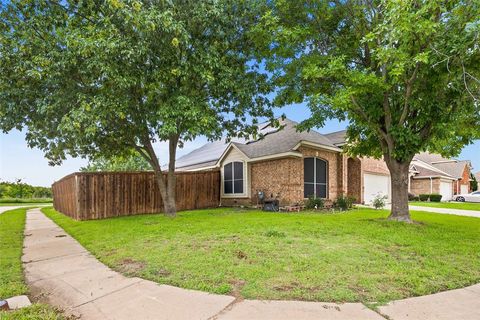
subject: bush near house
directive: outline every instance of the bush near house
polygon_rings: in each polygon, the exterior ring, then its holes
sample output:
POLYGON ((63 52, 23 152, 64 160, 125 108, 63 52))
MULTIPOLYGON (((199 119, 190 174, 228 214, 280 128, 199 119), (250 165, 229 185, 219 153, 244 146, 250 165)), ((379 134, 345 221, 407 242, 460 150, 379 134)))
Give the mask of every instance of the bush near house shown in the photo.
POLYGON ((352 208, 356 198, 347 196, 341 195, 336 199, 335 203, 334 201, 334 206, 340 209, 340 210, 345 211, 352 208))
POLYGON ((420 194, 419 196, 419 200, 422 201, 428 201, 429 197, 429 194, 420 194))
POLYGON ((309 197, 305 204, 305 207, 308 209, 323 209, 324 207, 324 200, 320 198, 316 198, 312 196, 310 197, 309 197))
POLYGON ((430 201, 433 202, 440 202, 442 198, 442 195, 438 194, 430 194, 429 197, 430 201))
MULTIPOLYGON (((438 194, 420 194, 419 196, 419 200, 422 201, 440 202, 442 198, 442 195, 438 194)), ((412 201, 417 201, 415 200, 414 200, 412 201)))

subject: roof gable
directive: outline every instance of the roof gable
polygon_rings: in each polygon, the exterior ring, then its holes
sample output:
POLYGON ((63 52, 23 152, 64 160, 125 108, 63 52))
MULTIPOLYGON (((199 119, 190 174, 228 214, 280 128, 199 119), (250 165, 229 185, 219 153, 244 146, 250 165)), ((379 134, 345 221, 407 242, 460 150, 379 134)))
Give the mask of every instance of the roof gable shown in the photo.
POLYGON ((341 150, 325 135, 319 133, 313 130, 300 132, 297 131, 296 127, 298 123, 289 119, 280 120, 280 128, 273 127, 268 123, 259 124, 259 132, 261 138, 254 140, 235 140, 228 144, 225 139, 209 143, 201 147, 178 159, 176 167, 179 169, 187 170, 192 166, 196 167, 203 163, 210 164, 214 161, 218 165, 219 160, 226 153, 228 148, 234 147, 244 154, 250 159, 261 158, 271 156, 285 154, 294 151, 297 146, 302 142, 306 142, 321 148, 323 147, 333 151, 340 152, 341 150))

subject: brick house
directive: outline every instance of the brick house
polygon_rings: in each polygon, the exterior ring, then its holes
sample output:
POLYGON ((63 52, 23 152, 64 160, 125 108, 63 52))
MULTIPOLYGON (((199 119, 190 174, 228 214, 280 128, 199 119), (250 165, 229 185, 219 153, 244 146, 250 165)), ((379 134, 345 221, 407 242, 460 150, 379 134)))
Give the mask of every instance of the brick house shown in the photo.
POLYGON ((263 192, 267 198, 277 198, 281 205, 290 205, 303 202, 307 197, 314 196, 334 201, 339 195, 348 195, 354 197, 357 202, 370 203, 376 194, 383 194, 390 198, 390 178, 389 171, 384 161, 370 158, 352 158, 342 152, 342 147, 345 143, 345 130, 328 134, 321 134, 313 130, 306 132, 297 132, 295 127, 297 123, 288 119, 283 119, 280 128, 273 128, 267 123, 258 125, 261 139, 247 140, 236 139, 228 143, 223 140, 209 143, 178 159, 176 170, 181 171, 194 171, 220 168, 221 174, 221 205, 250 205, 258 203, 258 192, 263 192))
POLYGON ((437 154, 432 154, 424 152, 416 155, 412 161, 411 167, 410 190, 413 194, 432 193, 442 194, 442 201, 451 200, 454 194, 465 194, 471 192, 470 188, 471 174, 472 167, 470 161, 466 160, 447 159, 437 154))

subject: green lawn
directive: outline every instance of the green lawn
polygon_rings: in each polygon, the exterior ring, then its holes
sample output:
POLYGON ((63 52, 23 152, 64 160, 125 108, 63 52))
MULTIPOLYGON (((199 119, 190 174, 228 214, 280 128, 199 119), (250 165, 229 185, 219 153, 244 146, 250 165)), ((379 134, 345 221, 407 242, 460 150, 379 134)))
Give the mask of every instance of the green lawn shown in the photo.
POLYGON ((408 204, 415 206, 435 207, 436 208, 458 209, 469 210, 475 210, 480 211, 480 203, 457 202, 456 202, 411 202, 408 204))
POLYGON ((9 202, 7 203, 0 203, 0 207, 5 206, 14 206, 18 207, 23 206, 21 207, 26 206, 30 207, 39 206, 51 205, 51 203, 43 203, 45 202, 39 203, 35 202, 17 203, 13 203, 9 202))
POLYGON ((239 210, 229 208, 181 212, 175 220, 159 215, 134 216, 102 220, 78 222, 48 208, 42 210, 72 235, 99 259, 114 269, 131 276, 137 276, 161 283, 216 293, 230 293, 248 298, 275 299, 293 299, 323 301, 345 301, 380 302, 467 286, 480 281, 480 219, 475 218, 414 212, 412 217, 420 223, 412 224, 386 221, 387 211, 360 209, 341 214, 297 213, 292 214, 239 210))
MULTIPOLYGON (((0 299, 4 299, 19 295, 23 295, 28 293, 28 289, 24 281, 21 259, 23 243, 23 232, 27 207, 21 209, 11 210, 0 214, 0 299)), ((62 319, 61 315, 51 307, 40 304, 35 304, 30 307, 13 312, 0 312, 0 319, 27 319, 31 320, 36 319, 62 319)))
POLYGON ((0 198, 0 206, 20 206, 27 205, 31 206, 40 205, 51 204, 53 200, 48 198, 0 198))

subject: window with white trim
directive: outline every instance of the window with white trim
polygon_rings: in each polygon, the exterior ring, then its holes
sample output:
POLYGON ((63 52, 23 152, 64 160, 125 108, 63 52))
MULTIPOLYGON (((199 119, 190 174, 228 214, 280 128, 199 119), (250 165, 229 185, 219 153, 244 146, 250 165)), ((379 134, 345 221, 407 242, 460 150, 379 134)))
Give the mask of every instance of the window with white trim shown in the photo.
POLYGON ((224 194, 244 194, 244 166, 243 162, 235 161, 236 162, 231 162, 224 165, 224 194))
POLYGON ((327 182, 327 170, 328 166, 327 161, 317 158, 304 158, 304 199, 312 196, 316 198, 327 198, 328 191, 327 182))

